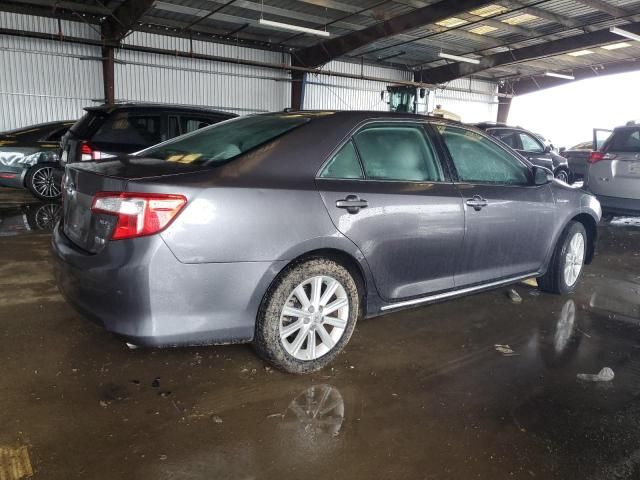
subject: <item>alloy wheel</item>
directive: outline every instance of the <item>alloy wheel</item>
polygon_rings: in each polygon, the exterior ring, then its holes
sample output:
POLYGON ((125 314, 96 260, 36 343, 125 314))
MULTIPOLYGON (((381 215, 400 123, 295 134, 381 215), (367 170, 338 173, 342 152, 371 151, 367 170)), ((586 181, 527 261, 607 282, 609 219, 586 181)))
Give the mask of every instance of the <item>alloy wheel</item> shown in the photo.
POLYGON ((569 182, 569 180, 567 172, 563 170, 561 170, 556 173, 555 178, 558 179, 558 180, 568 184, 569 182))
POLYGON ((284 305, 280 315, 279 330, 280 340, 287 353, 299 360, 311 361, 321 357, 333 349, 343 335, 346 328, 349 316, 349 300, 345 287, 337 280, 327 275, 319 275, 305 280, 292 291, 284 305))
POLYGON ((582 269, 585 253, 585 242, 583 234, 577 231, 572 237, 566 252, 564 270, 564 280, 568 286, 573 286, 576 282, 582 269))
POLYGON ((42 167, 35 171, 31 180, 31 184, 34 191, 44 198, 56 198, 60 195, 61 191, 60 187, 57 183, 55 177, 55 171, 53 167, 42 167))

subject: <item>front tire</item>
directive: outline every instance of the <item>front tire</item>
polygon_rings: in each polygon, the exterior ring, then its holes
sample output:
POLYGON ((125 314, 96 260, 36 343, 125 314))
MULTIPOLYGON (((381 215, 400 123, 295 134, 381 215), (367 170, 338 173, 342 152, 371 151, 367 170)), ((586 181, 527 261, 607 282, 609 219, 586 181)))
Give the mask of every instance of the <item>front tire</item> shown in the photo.
POLYGON ((58 179, 57 171, 60 169, 54 165, 48 164, 39 164, 31 168, 28 172, 25 179, 25 187, 37 198, 44 201, 49 201, 58 200, 61 196, 61 186, 58 179))
POLYGON ((584 226, 580 223, 575 221, 571 221, 560 236, 546 273, 537 279, 538 285, 541 290, 552 293, 561 294, 570 294, 575 290, 585 259, 588 238, 584 226))
POLYGON ((313 258, 289 267, 274 283, 268 290, 258 315, 254 340, 254 347, 259 355, 277 368, 290 373, 303 374, 319 370, 334 360, 348 342, 353 332, 359 314, 360 298, 356 282, 349 270, 332 259, 324 258, 313 258))

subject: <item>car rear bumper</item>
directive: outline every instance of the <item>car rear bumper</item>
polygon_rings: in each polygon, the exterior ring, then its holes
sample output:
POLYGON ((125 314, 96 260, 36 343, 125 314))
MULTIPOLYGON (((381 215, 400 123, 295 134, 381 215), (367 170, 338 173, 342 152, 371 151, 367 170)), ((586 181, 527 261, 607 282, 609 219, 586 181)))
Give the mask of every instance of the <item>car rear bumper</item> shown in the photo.
POLYGON ((640 215, 640 199, 631 199, 597 195, 597 197, 601 204, 603 212, 611 214, 630 215, 640 215))
POLYGON ((85 315, 97 321, 110 331, 124 337, 133 344, 144 346, 169 346, 247 342, 253 339, 256 316, 263 294, 281 266, 281 262, 252 262, 189 264, 180 263, 158 235, 114 242, 100 254, 92 255, 76 248, 58 227, 54 231, 52 242, 58 287, 66 299, 85 315))

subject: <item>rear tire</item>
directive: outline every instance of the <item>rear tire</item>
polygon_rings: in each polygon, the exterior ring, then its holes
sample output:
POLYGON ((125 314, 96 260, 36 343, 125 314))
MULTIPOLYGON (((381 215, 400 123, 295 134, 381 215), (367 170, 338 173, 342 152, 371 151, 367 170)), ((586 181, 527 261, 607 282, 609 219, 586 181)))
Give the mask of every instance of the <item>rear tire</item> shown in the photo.
POLYGON ((349 270, 332 259, 324 258, 313 258, 289 267, 272 285, 267 292, 257 317, 254 341, 254 347, 259 356, 279 369, 290 373, 303 374, 319 370, 334 360, 348 342, 353 332, 359 314, 360 298, 356 282, 349 270))
POLYGON ((59 178, 58 171, 60 170, 56 165, 43 163, 33 166, 28 172, 25 178, 25 187, 37 198, 44 201, 49 201, 58 200, 61 196, 62 191, 61 186, 58 180, 59 178))
POLYGON ((588 239, 584 226, 579 222, 571 221, 567 226, 560 236, 546 273, 537 279, 538 285, 540 289, 546 292, 560 294, 570 294, 575 290, 584 262, 588 239))

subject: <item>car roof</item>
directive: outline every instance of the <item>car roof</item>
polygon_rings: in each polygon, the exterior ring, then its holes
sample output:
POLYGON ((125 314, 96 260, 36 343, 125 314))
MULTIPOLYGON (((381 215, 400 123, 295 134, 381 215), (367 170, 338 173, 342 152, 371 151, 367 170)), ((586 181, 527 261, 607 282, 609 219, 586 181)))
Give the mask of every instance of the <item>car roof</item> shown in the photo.
POLYGON ((84 108, 87 111, 93 112, 100 111, 110 113, 114 111, 127 109, 128 110, 132 109, 159 110, 171 110, 182 111, 199 112, 209 114, 217 114, 232 117, 238 116, 237 114, 225 111, 217 110, 209 107, 196 105, 170 104, 143 102, 122 102, 124 103, 106 104, 84 108))
POLYGON ((26 126, 6 131, 0 132, 0 135, 13 135, 22 133, 26 131, 34 130, 46 130, 54 128, 66 126, 68 125, 69 127, 75 123, 75 120, 61 120, 57 121, 47 122, 26 126))
POLYGON ((438 116, 417 114, 401 112, 358 110, 286 110, 282 112, 273 112, 259 115, 281 114, 286 115, 306 115, 311 118, 328 117, 337 117, 354 121, 363 121, 373 119, 403 119, 425 121, 437 121, 441 123, 464 126, 465 124, 455 120, 446 119, 438 116))

